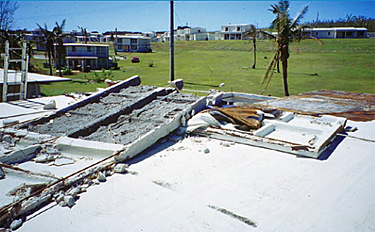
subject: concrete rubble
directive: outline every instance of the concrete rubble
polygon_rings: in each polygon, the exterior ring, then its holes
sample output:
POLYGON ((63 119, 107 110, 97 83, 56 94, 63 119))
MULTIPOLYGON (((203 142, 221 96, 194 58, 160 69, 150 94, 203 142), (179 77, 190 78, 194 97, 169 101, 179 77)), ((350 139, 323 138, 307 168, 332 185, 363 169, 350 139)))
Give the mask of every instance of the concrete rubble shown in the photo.
MULTIPOLYGON (((179 92, 179 88, 160 88, 140 85, 140 77, 135 76, 124 81, 118 82, 104 90, 44 117, 21 124, 5 123, 6 127, 0 128, 0 228, 13 230, 22 229, 28 217, 46 206, 53 204, 74 210, 79 201, 91 186, 104 185, 121 175, 127 174, 136 175, 127 162, 147 153, 147 149, 159 144, 168 152, 188 152, 190 148, 185 145, 168 148, 169 144, 182 143, 186 139, 199 146, 198 152, 207 156, 215 156, 218 149, 229 149, 237 144, 245 144, 289 153, 301 156, 317 158, 327 149, 338 133, 343 131, 346 125, 346 119, 329 116, 316 117, 301 115, 290 112, 267 111, 264 107, 250 109, 256 122, 234 112, 235 118, 224 114, 229 110, 220 110, 219 107, 235 106, 244 108, 244 103, 256 104, 266 100, 275 101, 273 97, 228 93, 215 93, 202 98, 189 94, 179 92), (217 147, 208 147, 212 140, 220 140, 217 147), (249 129, 248 125, 257 125, 249 129)), ((256 227, 251 220, 219 207, 210 205, 210 208, 246 222, 256 227)), ((174 191, 173 184, 158 179, 152 182, 174 191)), ((183 82, 174 83, 182 88, 183 82)), ((55 107, 51 101, 51 108, 55 107)))

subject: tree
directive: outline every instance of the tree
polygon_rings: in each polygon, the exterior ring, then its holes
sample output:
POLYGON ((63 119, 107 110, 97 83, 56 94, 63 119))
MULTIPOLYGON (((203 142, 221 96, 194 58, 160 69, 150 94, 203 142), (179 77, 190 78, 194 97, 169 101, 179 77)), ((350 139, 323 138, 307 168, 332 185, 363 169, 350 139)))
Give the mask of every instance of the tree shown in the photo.
POLYGON ((256 40, 257 34, 258 36, 257 30, 255 26, 251 24, 250 26, 250 30, 247 30, 244 35, 244 36, 248 36, 249 38, 253 43, 253 47, 254 59, 252 69, 255 69, 256 65, 256 40))
POLYGON ((46 24, 43 25, 45 26, 44 28, 37 24, 40 29, 42 32, 45 38, 46 46, 46 51, 48 59, 50 71, 50 75, 52 75, 52 61, 55 60, 55 59, 54 40, 55 40, 53 31, 49 31, 46 24))
POLYGON ((284 91, 285 96, 289 96, 287 77, 288 59, 290 55, 289 52, 289 44, 295 41, 301 40, 301 31, 298 25, 299 21, 303 18, 303 15, 308 11, 308 6, 304 6, 294 19, 289 18, 289 1, 279 1, 279 3, 271 6, 272 9, 268 10, 277 15, 273 21, 271 27, 277 29, 277 50, 270 63, 263 79, 263 83, 267 82, 266 89, 272 77, 277 63, 280 58, 282 66, 282 72, 284 91))
POLYGON ((15 12, 19 7, 18 3, 17 2, 13 2, 6 0, 8 1, 0 1, 0 29, 3 30, 7 31, 10 27, 12 27, 14 21, 13 16, 13 15, 15 12))
POLYGON ((88 38, 87 33, 87 29, 83 27, 77 26, 81 31, 81 33, 83 37, 84 38, 82 38, 84 43, 87 44, 88 39, 87 36, 88 38))
POLYGON ((55 41, 57 45, 56 47, 57 63, 57 67, 59 70, 59 74, 61 78, 62 76, 62 60, 65 55, 65 49, 63 43, 63 38, 66 36, 63 34, 63 30, 65 23, 65 18, 60 25, 56 22, 55 23, 56 25, 53 30, 54 38, 55 41))
POLYGON ((252 68, 255 69, 256 67, 256 38, 261 34, 267 37, 267 38, 269 37, 273 38, 274 36, 271 34, 260 29, 258 29, 253 25, 251 23, 250 28, 250 30, 247 30, 244 35, 244 38, 248 37, 250 42, 251 40, 253 43, 254 60, 252 68))

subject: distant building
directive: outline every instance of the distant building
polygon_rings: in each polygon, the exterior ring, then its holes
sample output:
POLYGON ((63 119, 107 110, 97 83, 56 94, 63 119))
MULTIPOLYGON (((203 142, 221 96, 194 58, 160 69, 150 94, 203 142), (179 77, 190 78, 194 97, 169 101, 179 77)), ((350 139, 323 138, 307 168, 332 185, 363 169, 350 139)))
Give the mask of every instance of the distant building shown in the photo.
POLYGON ((119 35, 114 37, 114 48, 116 52, 150 52, 151 50, 150 45, 151 39, 152 38, 143 36, 137 35, 119 35))
MULTIPOLYGON (((34 41, 36 46, 36 50, 39 51, 46 51, 46 40, 45 36, 40 28, 38 28, 25 35, 25 39, 29 41, 34 41)), ((74 36, 69 33, 71 32, 63 32, 63 43, 73 43, 77 42, 77 40, 74 36)))
MULTIPOLYGON (((108 69, 110 65, 109 60, 109 45, 105 44, 93 44, 71 43, 64 44, 66 53, 62 63, 63 66, 67 65, 70 69, 77 70, 87 71, 91 69, 108 69)), ((56 67, 57 62, 55 62, 56 67)))
MULTIPOLYGON (((178 27, 174 32, 174 37, 175 41, 193 41, 212 40, 216 40, 219 38, 217 32, 208 32, 207 33, 206 28, 198 27, 194 27, 185 26, 181 27, 178 27)), ((165 34, 159 35, 160 40, 158 41, 162 41, 165 42, 170 41, 170 32, 169 31, 165 32, 163 33, 165 34)))
POLYGON ((231 25, 227 25, 221 26, 220 36, 220 40, 242 40, 246 31, 251 29, 251 24, 229 24, 231 25))
POLYGON ((304 29, 302 32, 302 36, 309 37, 313 37, 321 39, 328 39, 349 38, 368 38, 367 33, 367 29, 365 28, 344 27, 337 27, 335 28, 314 28, 304 29))

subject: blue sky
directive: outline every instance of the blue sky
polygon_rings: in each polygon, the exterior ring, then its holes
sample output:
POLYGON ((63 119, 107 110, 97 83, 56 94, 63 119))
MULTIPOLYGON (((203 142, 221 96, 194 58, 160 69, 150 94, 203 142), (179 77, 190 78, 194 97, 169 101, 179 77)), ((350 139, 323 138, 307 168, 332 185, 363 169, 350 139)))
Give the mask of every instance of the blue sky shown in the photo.
MULTIPOLYGON (((15 19, 14 28, 19 29, 37 29, 36 22, 43 26, 46 22, 48 29, 54 28, 55 22, 61 23, 66 18, 65 30, 78 30, 78 26, 87 28, 88 31, 96 31, 103 32, 113 30, 117 27, 118 30, 139 31, 164 31, 169 30, 169 1, 19 1, 19 7, 14 16, 15 19)), ((275 15, 268 11, 271 4, 277 4, 278 1, 176 1, 174 5, 175 11, 175 27, 182 25, 188 25, 192 27, 203 27, 210 31, 215 31, 220 30, 220 25, 250 23, 256 25, 261 28, 269 26, 275 15)), ((311 21, 315 20, 319 13, 319 20, 336 20, 340 18, 346 18, 346 15, 363 16, 375 18, 375 1, 290 1, 290 14, 293 18, 304 5, 309 5, 309 9, 302 22, 311 21)))

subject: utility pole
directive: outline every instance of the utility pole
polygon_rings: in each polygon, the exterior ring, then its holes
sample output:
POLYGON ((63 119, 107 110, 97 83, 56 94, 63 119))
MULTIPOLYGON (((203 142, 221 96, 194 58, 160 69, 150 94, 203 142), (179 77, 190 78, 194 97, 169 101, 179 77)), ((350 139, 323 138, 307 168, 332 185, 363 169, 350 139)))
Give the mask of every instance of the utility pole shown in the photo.
POLYGON ((173 1, 170 1, 170 81, 174 81, 174 18, 173 1))

